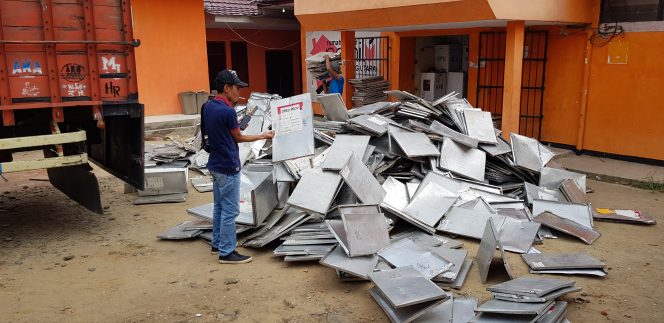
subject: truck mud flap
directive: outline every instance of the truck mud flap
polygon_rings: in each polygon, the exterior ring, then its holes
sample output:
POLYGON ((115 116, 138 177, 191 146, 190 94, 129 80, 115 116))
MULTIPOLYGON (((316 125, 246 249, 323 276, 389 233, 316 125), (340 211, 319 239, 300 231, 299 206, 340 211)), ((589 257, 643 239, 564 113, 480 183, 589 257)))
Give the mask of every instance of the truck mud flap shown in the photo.
POLYGON ((101 198, 98 180, 92 171, 92 167, 88 164, 53 168, 47 169, 49 179, 53 186, 58 189, 73 200, 77 202, 82 206, 98 214, 103 214, 103 210, 101 202, 101 198))
POLYGON ((132 104, 124 104, 104 105, 102 109, 103 113, 105 126, 95 131, 88 131, 87 149, 90 160, 105 170, 129 184, 141 190, 144 188, 144 112, 142 104, 136 103, 132 104), (91 138, 91 134, 97 134, 98 138, 91 138))

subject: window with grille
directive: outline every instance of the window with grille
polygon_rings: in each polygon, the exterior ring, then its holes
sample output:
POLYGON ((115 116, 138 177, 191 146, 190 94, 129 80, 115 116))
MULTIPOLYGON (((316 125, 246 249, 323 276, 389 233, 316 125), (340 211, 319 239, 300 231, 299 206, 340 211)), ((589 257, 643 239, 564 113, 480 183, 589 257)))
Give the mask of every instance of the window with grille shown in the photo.
POLYGON ((664 13, 664 0, 602 0, 602 3, 600 17, 600 23, 632 22, 653 21, 662 21, 664 13))

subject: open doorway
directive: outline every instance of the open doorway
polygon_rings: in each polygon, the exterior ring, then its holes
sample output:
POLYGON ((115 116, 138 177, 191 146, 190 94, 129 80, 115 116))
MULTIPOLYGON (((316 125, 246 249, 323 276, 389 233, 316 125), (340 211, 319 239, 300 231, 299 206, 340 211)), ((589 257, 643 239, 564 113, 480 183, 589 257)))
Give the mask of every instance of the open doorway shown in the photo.
POLYGON ((468 35, 451 35, 447 36, 419 37, 415 38, 415 58, 414 79, 415 93, 426 100, 435 100, 443 96, 448 93, 455 91, 465 98, 467 97, 468 48, 469 39, 468 35))
POLYGON ((291 50, 267 50, 265 53, 266 75, 267 85, 267 92, 273 94, 278 94, 283 97, 289 97, 294 95, 293 55, 291 50))
POLYGON ((210 89, 214 91, 214 80, 217 74, 221 71, 227 68, 226 63, 226 57, 225 42, 212 41, 208 41, 207 44, 208 66, 208 70, 210 89))

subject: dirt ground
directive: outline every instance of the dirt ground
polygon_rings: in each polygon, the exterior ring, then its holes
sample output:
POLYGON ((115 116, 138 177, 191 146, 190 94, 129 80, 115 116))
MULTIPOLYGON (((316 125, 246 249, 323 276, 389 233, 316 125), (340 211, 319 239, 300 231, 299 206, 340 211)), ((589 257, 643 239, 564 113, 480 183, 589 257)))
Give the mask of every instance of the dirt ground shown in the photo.
MULTIPOLYGON (((369 295, 370 283, 343 283, 337 279, 333 270, 314 263, 286 263, 272 256, 270 248, 241 250, 254 256, 254 262, 244 265, 220 265, 209 251, 209 246, 200 240, 176 242, 157 240, 155 235, 189 218, 187 208, 212 201, 212 193, 197 193, 192 188, 187 203, 133 206, 134 194, 123 194, 123 183, 99 171, 104 205, 108 208, 103 215, 93 214, 69 200, 47 182, 32 180, 47 178, 44 170, 15 174, 6 174, 9 182, 0 181, 0 320, 8 322, 204 322, 221 321, 254 322, 384 322, 387 318, 369 295)), ((664 322, 664 252, 664 235, 661 228, 664 223, 664 194, 590 180, 588 185, 596 190, 589 196, 596 207, 637 208, 653 215, 661 224, 653 226, 643 226, 596 222, 596 229, 603 234, 592 246, 562 235, 558 240, 548 240, 537 248, 544 252, 567 251, 586 251, 607 263, 610 272, 606 278, 588 278, 577 276, 562 276, 576 281, 584 290, 564 298, 570 303, 568 317, 573 322, 664 322)), ((461 294, 475 296, 484 302, 489 296, 479 278, 477 266, 473 266, 461 294)), ((508 260, 516 277, 527 274, 527 267, 517 254, 508 253, 508 260)), ((478 241, 464 240, 464 247, 474 259, 478 241)), ((488 284, 499 282, 503 277, 494 275, 488 284)))

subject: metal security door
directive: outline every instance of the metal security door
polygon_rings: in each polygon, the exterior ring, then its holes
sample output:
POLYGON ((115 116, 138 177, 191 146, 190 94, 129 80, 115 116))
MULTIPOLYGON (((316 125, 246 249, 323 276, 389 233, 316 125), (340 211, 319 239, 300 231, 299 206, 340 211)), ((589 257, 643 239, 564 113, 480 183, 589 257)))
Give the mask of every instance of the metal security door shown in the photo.
POLYGON ((382 76, 384 80, 389 80, 389 37, 355 37, 355 77, 360 78, 382 76))
POLYGON ((547 57, 547 49, 548 31, 529 31, 525 33, 524 44, 524 51, 521 94, 520 109, 520 121, 519 132, 523 135, 535 138, 540 139, 541 133, 543 114, 544 87, 547 57))
MULTIPOLYGON (((544 86, 546 71, 548 31, 526 31, 524 36, 524 56, 523 60, 519 134, 540 139, 543 113, 544 86)), ((500 117, 502 113, 503 89, 505 58, 506 32, 480 32, 479 61, 476 102, 475 106, 486 111, 490 111, 494 117, 500 117)))
POLYGON ((506 32, 482 32, 480 35, 480 44, 479 48, 477 92, 476 98, 475 107, 491 112, 494 117, 500 117, 502 113, 504 72, 505 60, 506 32))

